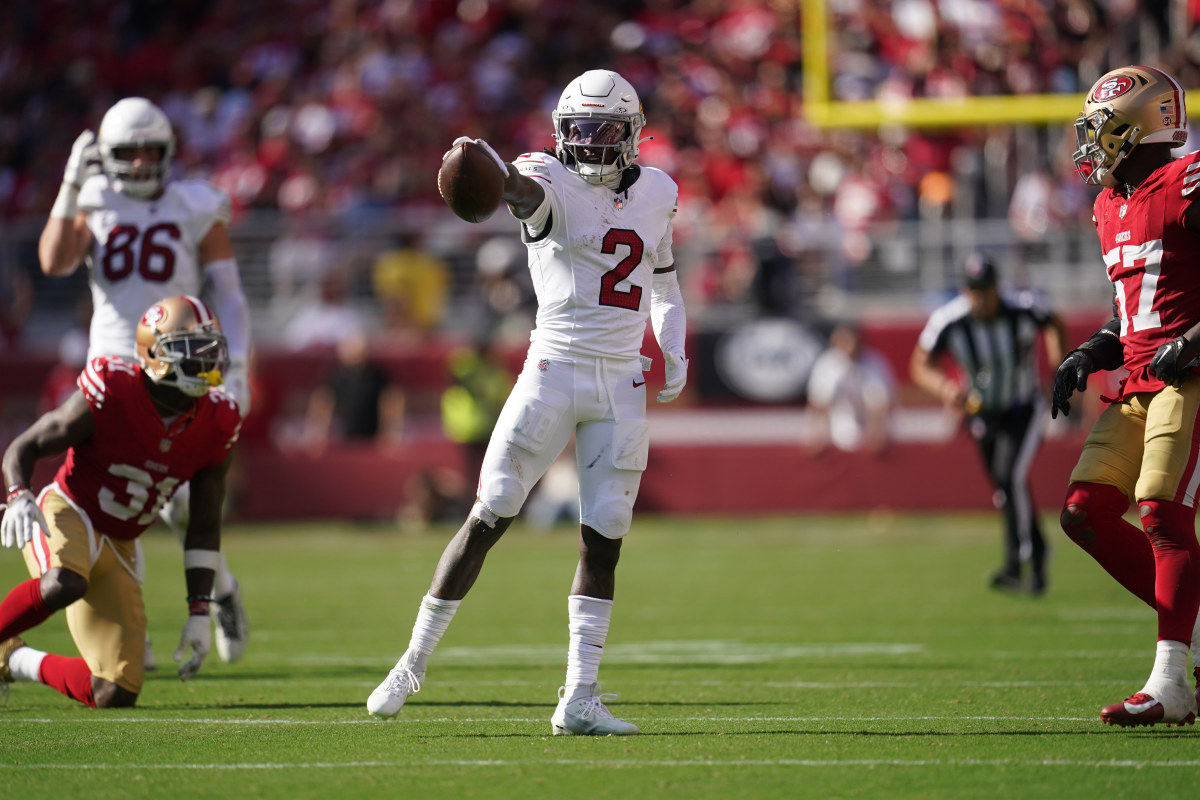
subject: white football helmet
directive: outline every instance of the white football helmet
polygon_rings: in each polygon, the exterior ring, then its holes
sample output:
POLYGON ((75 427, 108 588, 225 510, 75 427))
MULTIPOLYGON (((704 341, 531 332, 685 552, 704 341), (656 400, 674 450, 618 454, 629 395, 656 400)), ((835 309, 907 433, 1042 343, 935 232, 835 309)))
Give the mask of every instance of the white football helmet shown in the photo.
POLYGON ((136 338, 139 358, 148 376, 157 383, 174 387, 192 397, 201 397, 211 388, 223 384, 222 372, 228 368, 229 358, 227 343, 216 317, 204 302, 193 296, 181 295, 163 299, 146 310, 137 327, 136 338))
POLYGON ((1174 77, 1158 69, 1137 65, 1119 68, 1104 75, 1089 90, 1084 107, 1074 125, 1078 147, 1073 156, 1077 172, 1086 184, 1115 186, 1117 182, 1111 173, 1140 143, 1169 143, 1173 148, 1185 144, 1188 135, 1184 90, 1174 77))
POLYGON ((634 163, 639 154, 640 134, 645 123, 641 103, 633 86, 618 73, 608 70, 591 70, 572 80, 562 94, 552 118, 555 127, 556 153, 566 166, 588 182, 598 184, 610 181, 634 163))
POLYGON ((107 111, 100 125, 97 139, 103 171, 109 176, 117 190, 138 197, 152 197, 160 191, 169 176, 171 158, 175 154, 176 140, 170 123, 165 113, 149 100, 139 97, 130 97, 119 101, 107 111), (158 161, 143 159, 136 165, 138 147, 159 149, 158 161))

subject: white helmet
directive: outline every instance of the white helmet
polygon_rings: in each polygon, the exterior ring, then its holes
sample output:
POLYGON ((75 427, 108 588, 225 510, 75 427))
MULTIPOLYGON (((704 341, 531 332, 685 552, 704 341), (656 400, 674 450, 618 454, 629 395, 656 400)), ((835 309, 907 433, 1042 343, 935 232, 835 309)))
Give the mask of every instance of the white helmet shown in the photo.
POLYGON ((608 70, 591 70, 574 79, 567 85, 552 116, 555 129, 556 153, 566 166, 590 183, 600 184, 609 181, 633 164, 639 154, 640 134, 645 122, 641 104, 634 87, 618 73, 608 70))
POLYGON ((121 100, 109 109, 102 120, 97 137, 103 171, 109 176, 117 190, 138 197, 150 197, 159 192, 168 177, 171 159, 175 151, 175 137, 170 123, 165 113, 149 100, 139 97, 129 97, 121 100), (134 167, 135 151, 137 147, 160 148, 161 154, 158 162, 146 162, 134 167))

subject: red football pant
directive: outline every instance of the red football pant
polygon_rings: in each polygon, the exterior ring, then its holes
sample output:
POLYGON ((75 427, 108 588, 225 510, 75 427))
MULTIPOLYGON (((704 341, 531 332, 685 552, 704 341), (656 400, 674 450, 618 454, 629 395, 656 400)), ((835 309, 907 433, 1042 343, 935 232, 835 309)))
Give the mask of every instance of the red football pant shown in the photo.
MULTIPOLYGON (((1151 607, 1156 609, 1156 564, 1154 550, 1144 532, 1125 520, 1123 516, 1129 505, 1128 497, 1111 485, 1082 482, 1070 484, 1059 521, 1065 533, 1126 589, 1151 607)), ((1190 641, 1190 625, 1189 636, 1181 641, 1190 641)))
POLYGON ((1159 639, 1190 643, 1193 629, 1200 606, 1200 546, 1195 533, 1195 510, 1180 503, 1162 500, 1146 500, 1139 503, 1139 512, 1145 533, 1153 549, 1155 568, 1155 597, 1159 623, 1159 639))

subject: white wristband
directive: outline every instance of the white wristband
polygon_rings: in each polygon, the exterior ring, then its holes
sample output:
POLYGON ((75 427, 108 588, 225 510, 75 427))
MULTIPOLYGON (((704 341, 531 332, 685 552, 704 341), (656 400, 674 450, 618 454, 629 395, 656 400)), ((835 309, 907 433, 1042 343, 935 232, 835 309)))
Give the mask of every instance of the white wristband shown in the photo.
POLYGON ((216 550, 210 550, 190 549, 184 551, 184 565, 185 569, 198 568, 205 568, 215 570, 218 568, 220 560, 220 552, 216 550))
POLYGON ((50 212, 50 217, 74 220, 77 213, 77 200, 80 189, 64 181, 61 185, 60 190, 50 212))

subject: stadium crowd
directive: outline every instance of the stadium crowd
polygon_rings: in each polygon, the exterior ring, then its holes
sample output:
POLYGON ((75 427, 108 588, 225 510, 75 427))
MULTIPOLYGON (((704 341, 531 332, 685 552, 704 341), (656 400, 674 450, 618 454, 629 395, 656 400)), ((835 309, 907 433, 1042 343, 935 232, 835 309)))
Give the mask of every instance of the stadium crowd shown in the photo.
MULTIPOLYGON (((871 256, 870 227, 882 221, 1006 216, 1017 197, 1016 232, 1035 238, 1055 224, 1077 224, 1089 215, 1090 196, 1070 172, 1069 131, 1010 127, 962 130, 820 131, 803 122, 801 10, 796 0, 595 1, 564 0, 266 0, 251 5, 230 0, 47 0, 0 14, 0 213, 9 220, 43 217, 57 193, 56 180, 73 138, 122 95, 145 95, 167 110, 179 134, 176 174, 206 177, 231 193, 237 214, 262 209, 284 212, 310 241, 320 219, 333 235, 440 205, 432 176, 449 141, 464 133, 485 138, 506 156, 551 145, 549 112, 567 78, 599 64, 626 75, 641 93, 649 122, 642 160, 674 175, 682 188, 677 237, 691 312, 727 302, 746 302, 766 313, 794 313, 807 281, 854 286, 854 267, 871 256)), ((1195 2, 976 0, 969 2, 836 0, 828 3, 834 99, 1080 92, 1114 64, 1153 60, 1194 86, 1200 78, 1195 2)), ((29 295, 13 272, 33 269, 9 249, 0 273, 11 339, 29 295)), ((386 289, 365 280, 365 294, 386 294, 386 289)))

